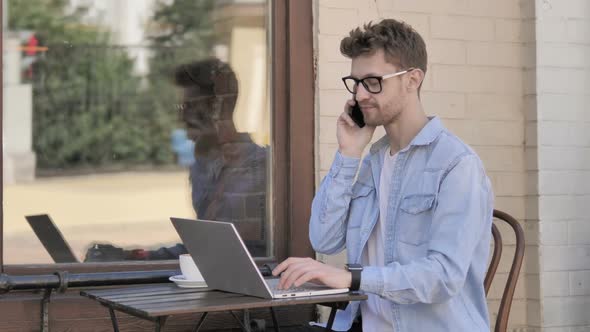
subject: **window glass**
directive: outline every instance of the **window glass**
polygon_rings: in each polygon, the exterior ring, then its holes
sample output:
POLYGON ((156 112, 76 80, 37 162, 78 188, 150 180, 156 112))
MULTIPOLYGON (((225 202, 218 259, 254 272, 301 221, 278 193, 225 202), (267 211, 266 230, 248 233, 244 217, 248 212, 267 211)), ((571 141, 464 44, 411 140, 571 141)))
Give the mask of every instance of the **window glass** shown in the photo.
POLYGON ((4 243, 4 264, 50 263, 70 260, 63 252, 70 250, 79 262, 173 259, 185 251, 170 221, 170 216, 234 222, 252 255, 269 256, 271 251, 270 178, 270 158, 271 154, 269 98, 269 3, 261 0, 27 0, 4 1, 3 105, 4 243))

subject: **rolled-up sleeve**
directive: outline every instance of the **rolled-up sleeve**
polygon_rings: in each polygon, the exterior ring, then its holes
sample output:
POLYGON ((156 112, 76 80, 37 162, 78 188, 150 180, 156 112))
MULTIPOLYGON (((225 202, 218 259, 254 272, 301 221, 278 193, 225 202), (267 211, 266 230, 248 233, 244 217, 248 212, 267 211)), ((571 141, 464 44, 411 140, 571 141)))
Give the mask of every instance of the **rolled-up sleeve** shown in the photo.
POLYGON ((319 189, 313 200, 309 228, 310 241, 313 247, 317 252, 325 254, 334 254, 339 252, 345 248, 346 235, 346 220, 351 199, 351 188, 360 162, 360 158, 352 158, 344 156, 339 152, 337 152, 331 167, 328 173, 322 181, 319 189))

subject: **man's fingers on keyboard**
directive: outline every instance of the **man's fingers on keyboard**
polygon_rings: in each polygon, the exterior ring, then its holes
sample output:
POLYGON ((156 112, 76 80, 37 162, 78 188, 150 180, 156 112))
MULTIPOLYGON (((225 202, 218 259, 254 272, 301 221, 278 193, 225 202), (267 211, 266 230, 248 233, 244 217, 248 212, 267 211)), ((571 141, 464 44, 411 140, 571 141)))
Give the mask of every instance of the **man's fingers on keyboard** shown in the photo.
POLYGON ((299 287, 305 283, 308 282, 312 281, 317 278, 317 272, 315 271, 306 271, 306 272, 302 274, 299 278, 295 280, 294 285, 297 287, 299 287))
POLYGON ((284 262, 275 267, 272 271, 273 276, 277 276, 281 274, 285 269, 285 267, 284 262))
POLYGON ((307 273, 314 270, 313 265, 308 264, 304 262, 303 262, 295 266, 293 271, 291 275, 290 274, 290 279, 292 282, 292 284, 295 284, 296 279, 297 280, 307 273))
POLYGON ((283 272, 281 278, 281 283, 284 288, 291 288, 293 283, 301 273, 300 270, 305 265, 298 261, 294 261, 296 262, 291 263, 288 268, 284 271, 283 272))

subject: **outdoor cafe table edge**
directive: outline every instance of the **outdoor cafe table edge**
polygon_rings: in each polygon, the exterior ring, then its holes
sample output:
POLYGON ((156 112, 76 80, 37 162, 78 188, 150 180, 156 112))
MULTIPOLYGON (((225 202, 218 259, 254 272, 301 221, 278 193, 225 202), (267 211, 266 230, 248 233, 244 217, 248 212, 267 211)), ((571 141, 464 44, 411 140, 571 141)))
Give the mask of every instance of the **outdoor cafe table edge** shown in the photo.
POLYGON ((80 291, 81 295, 97 301, 108 307, 131 315, 150 320, 154 320, 160 317, 182 314, 212 312, 275 307, 308 304, 325 304, 344 303, 352 301, 367 300, 367 295, 360 293, 346 293, 327 295, 300 297, 294 297, 282 299, 265 299, 234 293, 212 290, 208 288, 180 288, 173 284, 154 284, 139 286, 129 286, 97 290, 80 291))

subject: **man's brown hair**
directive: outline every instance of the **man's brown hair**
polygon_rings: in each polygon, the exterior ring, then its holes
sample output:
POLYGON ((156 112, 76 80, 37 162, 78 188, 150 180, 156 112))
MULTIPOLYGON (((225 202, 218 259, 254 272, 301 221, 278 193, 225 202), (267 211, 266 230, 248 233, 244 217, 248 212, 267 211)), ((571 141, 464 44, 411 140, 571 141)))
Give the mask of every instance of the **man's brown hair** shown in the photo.
MULTIPOLYGON (((237 101, 238 89, 238 81, 236 76, 230 65, 216 58, 207 58, 186 64, 182 64, 176 67, 173 74, 173 80, 175 85, 184 89, 184 101, 189 102, 200 97, 215 97, 221 101, 219 116, 224 119, 231 119, 237 101)), ((194 110, 199 107, 190 109, 185 104, 181 115, 184 121, 190 124, 192 121, 197 122, 200 120, 191 120, 190 117, 195 117, 194 110)), ((215 109, 210 109, 211 115, 215 109)))
POLYGON ((392 19, 385 19, 377 24, 368 23, 349 32, 349 36, 342 39, 340 46, 340 50, 343 55, 349 58, 354 58, 366 54, 371 54, 380 49, 384 50, 386 61, 400 67, 400 69, 419 68, 425 73, 427 69, 427 53, 425 43, 423 39, 416 30, 406 23, 392 19))

